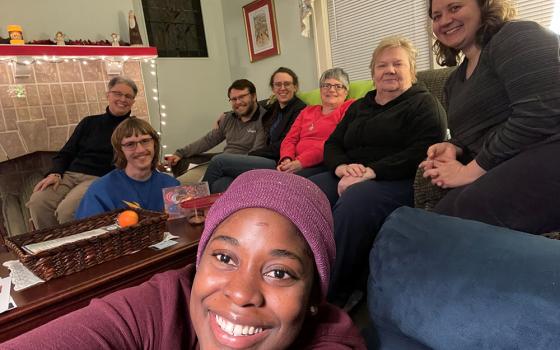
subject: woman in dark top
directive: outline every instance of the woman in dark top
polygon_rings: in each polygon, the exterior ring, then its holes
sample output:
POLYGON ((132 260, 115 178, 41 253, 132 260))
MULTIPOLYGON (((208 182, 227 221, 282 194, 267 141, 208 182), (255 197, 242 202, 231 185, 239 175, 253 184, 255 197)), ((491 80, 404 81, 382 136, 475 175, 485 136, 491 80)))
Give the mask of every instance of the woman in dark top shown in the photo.
POLYGON ((449 104, 448 114, 451 140, 431 146, 427 152, 428 158, 421 166, 424 170, 424 177, 431 178, 432 183, 443 188, 453 189, 436 205, 435 211, 443 214, 481 221, 532 233, 542 233, 559 229, 560 167, 558 163, 560 148, 560 71, 558 36, 533 22, 511 21, 516 11, 512 4, 505 0, 470 0, 459 3, 449 0, 432 0, 429 11, 436 39, 435 48, 440 65, 455 66, 461 56, 464 60, 447 81, 445 90, 449 104))
POLYGON ((372 77, 377 88, 351 106, 342 120, 325 144, 324 153, 324 163, 331 171, 310 178, 326 193, 332 206, 335 225, 335 238, 337 249, 337 259, 331 277, 331 285, 329 289, 329 300, 339 305, 344 305, 353 289, 365 287, 365 280, 360 279, 367 275, 367 256, 376 235, 385 218, 396 208, 413 203, 413 178, 417 168, 430 144, 443 140, 445 125, 445 113, 439 102, 422 86, 415 84, 415 62, 416 52, 410 40, 399 37, 383 39, 374 51, 371 64, 372 77))
POLYGON ((263 116, 262 123, 268 135, 266 147, 250 152, 249 156, 232 154, 221 154, 212 158, 204 177, 202 181, 208 181, 213 193, 225 191, 234 178, 242 173, 251 169, 275 167, 280 157, 280 146, 294 121, 306 104, 295 95, 299 85, 297 75, 290 68, 280 67, 271 75, 269 84, 273 92, 272 102, 267 106, 268 112, 263 116))

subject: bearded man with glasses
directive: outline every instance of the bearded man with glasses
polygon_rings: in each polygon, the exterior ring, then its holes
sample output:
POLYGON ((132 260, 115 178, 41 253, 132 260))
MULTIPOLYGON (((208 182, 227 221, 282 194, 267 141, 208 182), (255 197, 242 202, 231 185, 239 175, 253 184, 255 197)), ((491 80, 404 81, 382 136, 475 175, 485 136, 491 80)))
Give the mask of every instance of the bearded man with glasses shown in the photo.
POLYGON ((120 208, 131 206, 156 211, 164 211, 162 189, 179 185, 178 181, 174 178, 156 170, 160 148, 159 136, 154 128, 146 121, 134 117, 130 117, 116 128, 111 137, 111 143, 114 149, 115 169, 94 182, 89 188, 83 198, 76 213, 76 220, 120 208))
POLYGON ((38 229, 54 226, 73 220, 75 211, 81 199, 88 188, 95 179, 108 173, 113 169, 113 150, 110 142, 112 133, 118 125, 129 117, 138 89, 133 80, 120 76, 112 79, 108 84, 107 98, 108 106, 104 114, 89 116, 81 120, 67 142, 54 158, 52 167, 44 178, 36 185, 29 201, 26 205, 29 209, 34 225, 38 229))
MULTIPOLYGON (((246 79, 241 79, 233 82, 228 89, 228 98, 231 104, 232 111, 226 113, 224 117, 219 119, 218 126, 199 139, 180 149, 177 149, 173 155, 166 157, 168 164, 174 166, 182 159, 192 157, 206 152, 225 141, 224 153, 239 154, 247 154, 252 151, 260 149, 266 145, 267 135, 263 128, 262 117, 266 113, 266 109, 257 103, 256 89, 253 83, 246 79)), ((200 181, 206 170, 208 164, 203 164, 178 177, 181 183, 190 183, 200 181)))

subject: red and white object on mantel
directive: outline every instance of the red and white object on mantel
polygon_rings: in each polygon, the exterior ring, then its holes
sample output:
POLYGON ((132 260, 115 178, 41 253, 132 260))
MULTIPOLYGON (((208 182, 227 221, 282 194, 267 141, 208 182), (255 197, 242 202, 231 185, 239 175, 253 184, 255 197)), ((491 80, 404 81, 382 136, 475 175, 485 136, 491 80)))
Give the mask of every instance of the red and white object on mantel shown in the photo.
POLYGON ((62 47, 54 45, 0 45, 0 59, 3 59, 7 56, 25 56, 41 58, 47 56, 64 58, 71 57, 105 57, 118 56, 120 57, 127 56, 132 59, 157 58, 157 48, 153 47, 133 47, 121 46, 117 47, 107 46, 90 46, 68 45, 62 47))

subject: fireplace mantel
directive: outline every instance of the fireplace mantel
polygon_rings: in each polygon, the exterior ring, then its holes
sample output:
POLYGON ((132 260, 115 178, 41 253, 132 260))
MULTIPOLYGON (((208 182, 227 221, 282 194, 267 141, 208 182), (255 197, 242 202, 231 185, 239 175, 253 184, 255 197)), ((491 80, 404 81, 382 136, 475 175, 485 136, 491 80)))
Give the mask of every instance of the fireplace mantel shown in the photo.
POLYGON ((157 57, 157 49, 153 47, 119 46, 90 46, 68 45, 8 45, 2 44, 0 47, 0 59, 12 57, 35 57, 39 59, 68 58, 93 57, 97 58, 110 57, 126 57, 138 59, 148 59, 157 57))

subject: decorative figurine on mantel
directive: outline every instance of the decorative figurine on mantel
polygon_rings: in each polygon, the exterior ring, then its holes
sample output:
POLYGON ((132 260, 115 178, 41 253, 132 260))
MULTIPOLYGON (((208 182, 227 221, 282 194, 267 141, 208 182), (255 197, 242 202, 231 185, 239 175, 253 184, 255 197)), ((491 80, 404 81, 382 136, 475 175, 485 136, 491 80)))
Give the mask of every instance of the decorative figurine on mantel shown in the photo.
POLYGON ((22 45, 24 44, 22 28, 20 25, 8 25, 7 28, 7 32, 8 30, 10 40, 10 44, 15 45, 22 45))
POLYGON ((129 23, 129 27, 130 43, 131 46, 143 46, 143 44, 138 25, 136 18, 133 11, 131 10, 130 9, 128 19, 129 23))
POLYGON ((56 45, 65 45, 65 34, 64 34, 60 31, 58 31, 55 35, 55 39, 56 45))
POLYGON ((112 46, 120 46, 119 42, 120 36, 120 35, 116 33, 112 33, 111 35, 112 41, 111 40, 112 46))

